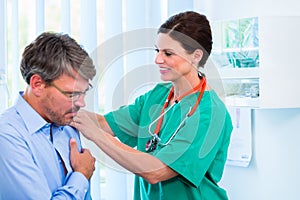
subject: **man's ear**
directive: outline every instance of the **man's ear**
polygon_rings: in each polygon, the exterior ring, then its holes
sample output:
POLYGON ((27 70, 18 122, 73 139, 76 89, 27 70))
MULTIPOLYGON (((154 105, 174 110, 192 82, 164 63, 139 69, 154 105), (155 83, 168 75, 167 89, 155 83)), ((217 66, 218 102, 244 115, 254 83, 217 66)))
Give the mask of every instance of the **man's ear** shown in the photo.
POLYGON ((196 49, 193 53, 193 63, 197 63, 198 64, 201 60, 203 56, 203 51, 200 49, 196 49))
POLYGON ((46 85, 44 81, 38 74, 35 74, 31 76, 30 81, 30 86, 32 91, 34 95, 39 96, 40 96, 42 92, 46 85))

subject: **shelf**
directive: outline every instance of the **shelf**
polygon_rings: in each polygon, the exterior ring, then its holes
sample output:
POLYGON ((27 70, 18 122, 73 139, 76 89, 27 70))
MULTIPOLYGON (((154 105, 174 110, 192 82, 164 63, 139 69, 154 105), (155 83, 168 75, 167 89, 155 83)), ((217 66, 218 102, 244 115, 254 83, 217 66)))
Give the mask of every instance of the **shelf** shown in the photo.
POLYGON ((259 98, 244 97, 236 96, 227 96, 225 99, 225 101, 226 105, 231 106, 248 107, 257 108, 261 105, 260 104, 259 98))
POLYGON ((253 51, 257 51, 260 49, 257 47, 242 47, 240 48, 215 48, 213 52, 213 53, 217 53, 230 52, 246 52, 253 51))
POLYGON ((219 68, 218 70, 220 75, 222 79, 250 79, 259 78, 259 68, 255 67, 256 68, 219 68))

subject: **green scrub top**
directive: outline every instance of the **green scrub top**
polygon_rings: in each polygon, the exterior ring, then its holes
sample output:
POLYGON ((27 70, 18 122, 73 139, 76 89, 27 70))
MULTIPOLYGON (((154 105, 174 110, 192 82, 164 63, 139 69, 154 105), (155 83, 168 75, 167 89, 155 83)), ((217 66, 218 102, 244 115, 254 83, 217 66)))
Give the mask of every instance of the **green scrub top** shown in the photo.
MULTIPOLYGON (((179 175, 171 179, 154 184, 150 184, 145 180, 137 175, 135 178, 134 199, 139 200, 172 200, 176 199, 185 200, 211 200, 228 199, 226 191, 217 185, 221 178, 226 160, 228 147, 232 130, 232 123, 226 107, 213 90, 205 91, 199 105, 193 115, 186 120, 184 125, 166 146, 158 145, 156 150, 149 152, 179 174, 179 175)), ((114 134, 124 143, 145 153, 145 148, 147 141, 152 138, 148 130, 150 124, 158 118, 172 85, 171 83, 160 83, 152 90, 137 98, 133 104, 121 107, 117 110, 106 114, 105 117, 114 134)), ((164 119, 159 133, 162 143, 166 143, 170 139, 177 128, 191 108, 195 105, 199 92, 184 97, 179 103, 174 105, 164 116, 164 119)), ((156 123, 150 127, 150 131, 153 133, 156 123)))

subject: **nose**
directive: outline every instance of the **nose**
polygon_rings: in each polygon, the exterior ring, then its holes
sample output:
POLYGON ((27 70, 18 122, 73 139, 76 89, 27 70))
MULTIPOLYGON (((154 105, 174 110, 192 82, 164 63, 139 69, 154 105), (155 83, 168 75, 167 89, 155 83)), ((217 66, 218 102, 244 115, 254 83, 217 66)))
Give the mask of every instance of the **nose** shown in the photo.
POLYGON ((159 52, 158 52, 155 58, 155 62, 156 64, 160 64, 164 62, 162 54, 159 52))
POLYGON ((85 99, 85 94, 81 94, 78 99, 73 102, 74 105, 80 107, 85 107, 86 106, 85 99))

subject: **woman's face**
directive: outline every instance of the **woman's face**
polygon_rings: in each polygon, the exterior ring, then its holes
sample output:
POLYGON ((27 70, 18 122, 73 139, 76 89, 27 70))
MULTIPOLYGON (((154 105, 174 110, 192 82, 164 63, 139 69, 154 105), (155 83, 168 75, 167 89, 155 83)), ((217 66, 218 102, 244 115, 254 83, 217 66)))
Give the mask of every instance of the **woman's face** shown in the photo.
POLYGON ((188 54, 178 41, 173 39, 167 34, 163 33, 159 33, 157 39, 156 44, 156 48, 157 54, 155 59, 155 63, 159 66, 162 81, 169 81, 176 82, 187 78, 192 77, 193 74, 197 73, 197 68, 192 65, 193 58, 193 54, 188 54))

